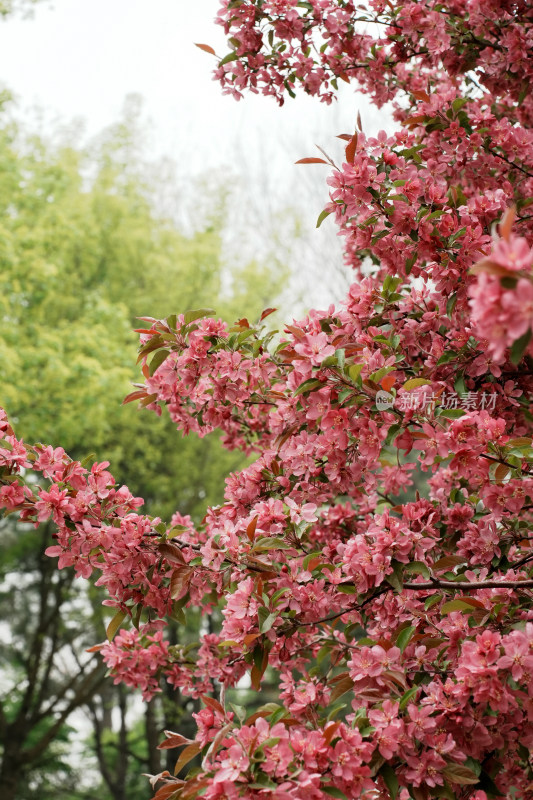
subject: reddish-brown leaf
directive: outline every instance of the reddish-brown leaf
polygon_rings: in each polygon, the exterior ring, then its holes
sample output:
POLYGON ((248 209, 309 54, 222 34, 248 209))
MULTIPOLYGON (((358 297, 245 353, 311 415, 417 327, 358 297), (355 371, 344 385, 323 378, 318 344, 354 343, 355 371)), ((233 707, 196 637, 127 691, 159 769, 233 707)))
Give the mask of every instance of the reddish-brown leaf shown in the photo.
POLYGON ((386 376, 379 382, 384 390, 388 392, 391 389, 395 382, 396 378, 391 374, 390 374, 386 376))
POLYGON ((456 783, 460 785, 473 785, 479 783, 479 778, 475 772, 462 764, 450 763, 443 768, 443 773, 452 783, 456 783))
POLYGON ((146 390, 139 390, 132 392, 126 396, 122 402, 122 405, 139 400, 147 396, 146 390))
POLYGON ((254 690, 259 692, 260 687, 262 674, 260 669, 254 664, 251 671, 251 685, 254 690))
POLYGON ((415 125, 419 123, 424 121, 426 119, 426 115, 422 114, 417 114, 419 115, 412 115, 408 117, 404 120, 404 124, 407 125, 415 125))
POLYGON ((273 712, 270 710, 262 710, 256 712, 248 717, 245 724, 248 725, 252 725, 259 717, 266 718, 273 712))
POLYGON ((429 94, 425 91, 421 91, 417 90, 412 92, 413 96, 417 99, 422 101, 427 102, 431 99, 430 98, 429 94))
POLYGON ((157 398, 157 393, 152 393, 154 394, 147 395, 144 399, 140 401, 140 406, 145 407, 150 404, 154 402, 157 398))
POLYGON ((316 157, 309 157, 298 160, 294 163, 297 164, 315 164, 319 163, 323 164, 327 164, 328 162, 323 159, 316 157))
POLYGON ((176 763, 174 770, 174 774, 177 775, 185 765, 189 763, 201 750, 200 744, 197 742, 193 742, 184 749, 176 763))
POLYGON ((424 785, 417 787, 409 786, 409 790, 410 794, 414 800, 428 800, 430 796, 428 788, 424 785))
POLYGON ((494 475, 496 482, 500 482, 504 480, 504 478, 508 475, 510 471, 510 467, 505 464, 499 464, 495 470, 494 475))
POLYGON ((508 241, 511 233, 512 226, 514 222, 516 215, 516 207, 513 205, 508 208, 504 214, 499 226, 501 237, 508 241))
POLYGON ((452 570, 456 565, 464 564, 467 560, 465 557, 457 555, 452 554, 440 558, 433 566, 434 571, 448 570, 452 570))
POLYGON ((220 702, 214 698, 207 695, 201 695, 201 698, 204 704, 212 709, 224 715, 224 709, 220 702))
POLYGON ((183 784, 183 781, 176 781, 175 783, 167 784, 159 789, 155 795, 150 800, 167 800, 173 796, 177 796, 176 794, 181 788, 183 784))
POLYGON ((311 572, 324 560, 322 556, 316 556, 312 558, 311 558, 308 563, 308 570, 311 572))
POLYGON ((171 749, 179 747, 185 744, 190 744, 192 741, 179 734, 173 734, 158 745, 156 749, 171 749))
POLYGON ((284 332, 288 332, 292 333, 297 340, 301 340, 305 339, 306 334, 302 329, 292 325, 287 324, 285 327, 284 332))
POLYGON ((262 312, 260 319, 260 321, 262 321, 271 314, 275 312, 278 309, 269 307, 262 312))
POLYGON ((208 53, 212 55, 216 55, 215 50, 210 46, 206 44, 200 43, 194 43, 196 47, 197 47, 203 51, 208 53))
POLYGON ((186 783, 180 795, 180 800, 187 800, 190 798, 195 798, 200 797, 199 792, 204 788, 211 784, 211 778, 202 778, 200 774, 186 782, 186 783))
POLYGON ((352 137, 345 150, 346 159, 348 163, 353 164, 357 148, 358 136, 357 132, 355 132, 352 137))
POLYGON ((331 693, 330 700, 332 704, 344 694, 352 689, 353 689, 354 683, 352 679, 348 676, 337 682, 334 688, 331 693))
POLYGON ((173 600, 181 599, 187 593, 194 570, 189 567, 178 567, 172 574, 170 581, 170 595, 173 600))
POLYGON ((325 742, 329 745, 341 723, 337 720, 336 722, 330 723, 324 728, 324 736, 325 742))
POLYGON ((505 267, 494 261, 490 257, 486 257, 477 262, 470 268, 469 273, 475 275, 484 272, 502 277, 517 277, 515 273, 505 268, 505 267))
POLYGON ((168 560, 181 565, 186 565, 186 563, 180 548, 179 546, 170 542, 163 542, 158 545, 158 549, 161 554, 168 560))
POLYGON ((246 532, 249 540, 252 542, 254 541, 257 524, 258 520, 258 516, 255 516, 251 521, 247 527, 246 532))
POLYGON ((463 602, 472 607, 481 609, 486 610, 485 605, 481 601, 469 596, 461 596, 457 595, 454 599, 459 600, 463 602))

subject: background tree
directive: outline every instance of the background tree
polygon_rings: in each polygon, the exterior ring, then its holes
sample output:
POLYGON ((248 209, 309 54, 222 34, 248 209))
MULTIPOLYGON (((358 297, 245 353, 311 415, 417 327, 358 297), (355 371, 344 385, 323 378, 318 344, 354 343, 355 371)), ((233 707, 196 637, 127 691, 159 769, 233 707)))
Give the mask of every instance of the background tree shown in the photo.
MULTIPOLYGON (((207 504, 222 500, 223 476, 243 463, 241 454, 224 451, 216 436, 201 444, 193 438, 177 438, 170 421, 160 422, 121 403, 137 376, 131 357, 138 314, 164 315, 184 301, 191 306, 204 306, 218 297, 230 322, 237 306, 254 318, 279 290, 282 271, 249 264, 232 273, 223 260, 225 189, 216 185, 202 189, 205 217, 188 237, 181 233, 175 222, 157 211, 157 195, 173 188, 170 174, 164 187, 158 165, 148 163, 144 154, 144 132, 139 100, 129 99, 122 120, 83 149, 72 133, 51 143, 4 119, 0 132, 0 371, 2 375, 0 403, 9 409, 22 434, 38 441, 61 440, 79 459, 97 451, 120 466, 120 480, 147 499, 151 511, 168 519, 178 505, 200 521, 207 504)), ((160 768, 156 744, 162 728, 184 715, 177 691, 164 709, 157 701, 145 707, 132 732, 131 719, 140 713, 120 688, 104 681, 105 668, 82 650, 103 636, 106 623, 100 608, 103 594, 72 586, 72 571, 59 578, 44 555, 51 529, 45 525, 36 532, 8 517, 0 532, 2 590, 0 602, 7 630, 2 656, 4 711, 0 732, 3 755, 2 790, 15 797, 84 796, 84 781, 69 765, 68 751, 60 750, 59 738, 68 739, 72 712, 87 706, 94 729, 93 756, 106 779, 98 795, 119 798, 148 794, 140 772, 160 768), (150 734, 139 747, 139 725, 150 734), (15 777, 24 779, 14 789, 15 777)))

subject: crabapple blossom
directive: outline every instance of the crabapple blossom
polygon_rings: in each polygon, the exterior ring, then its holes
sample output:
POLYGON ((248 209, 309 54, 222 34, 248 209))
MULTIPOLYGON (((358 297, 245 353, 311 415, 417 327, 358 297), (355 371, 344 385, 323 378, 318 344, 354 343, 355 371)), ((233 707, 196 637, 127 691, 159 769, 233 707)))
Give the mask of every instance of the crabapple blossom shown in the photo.
POLYGON ((343 303, 288 321, 278 338, 267 326, 268 309, 256 324, 242 318, 231 327, 202 310, 143 320, 139 351, 144 381, 127 397, 160 415, 166 409, 179 431, 204 436, 219 429, 225 446, 255 459, 227 479, 223 505, 209 509, 201 526, 176 512, 169 525, 140 513, 142 501, 116 485, 107 461, 88 467, 70 459, 61 448, 22 443, 0 411, 0 505, 30 525, 52 518, 57 532, 47 554, 106 587, 114 613, 101 652, 116 678, 152 697, 164 680, 202 703, 194 741, 170 733, 164 747, 188 745, 185 755, 201 754, 201 765, 181 778, 162 773, 156 798, 342 798, 424 800, 438 796, 468 800, 533 796, 533 612, 531 608, 533 549, 533 216, 527 212, 533 196, 533 6, 529 0, 425 0, 421 3, 371 0, 363 6, 344 0, 223 0, 217 19, 231 47, 214 72, 225 92, 239 98, 247 91, 273 96, 279 103, 301 90, 328 103, 337 96, 338 80, 352 82, 380 107, 389 102, 397 128, 367 137, 361 119, 333 153, 317 160, 329 170, 330 199, 319 221, 336 224, 354 280, 343 303), (218 606, 222 627, 186 647, 167 644, 164 618, 197 609, 208 615, 218 606), (239 718, 225 699, 246 673, 255 691, 269 674, 279 687, 277 700, 239 718))

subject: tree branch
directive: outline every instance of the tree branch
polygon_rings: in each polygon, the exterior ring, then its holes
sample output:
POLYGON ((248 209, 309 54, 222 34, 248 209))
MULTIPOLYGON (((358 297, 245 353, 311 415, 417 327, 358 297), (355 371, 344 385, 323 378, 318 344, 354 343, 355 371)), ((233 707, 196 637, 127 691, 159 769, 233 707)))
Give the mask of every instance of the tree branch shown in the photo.
POLYGON ((533 587, 533 580, 525 580, 519 581, 493 579, 477 581, 463 581, 463 582, 434 579, 432 581, 420 583, 404 583, 403 588, 411 590, 423 590, 443 588, 459 590, 464 592, 470 589, 503 588, 517 589, 533 587))

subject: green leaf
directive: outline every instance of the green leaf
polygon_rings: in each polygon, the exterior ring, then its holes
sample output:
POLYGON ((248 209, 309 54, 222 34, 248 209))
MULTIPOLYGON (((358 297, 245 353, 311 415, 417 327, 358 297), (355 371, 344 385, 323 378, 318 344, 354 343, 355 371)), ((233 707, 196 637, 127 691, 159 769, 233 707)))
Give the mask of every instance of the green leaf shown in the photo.
POLYGON ((305 394, 319 388, 321 388, 325 385, 322 381, 312 378, 308 379, 298 386, 294 393, 294 396, 297 396, 301 394, 305 394))
POLYGON ((458 356, 457 352, 452 350, 448 350, 443 353, 441 357, 437 361, 437 366, 448 363, 455 360, 458 356))
POLYGON ((449 244, 454 244, 457 240, 457 239, 461 237, 465 234, 466 230, 466 227, 462 227, 451 236, 448 239, 449 244))
POLYGON ((399 705, 400 710, 404 710, 407 706, 412 698, 414 698, 418 691, 418 687, 415 686, 405 692, 402 696, 400 700, 399 705))
POLYGON ((416 626, 410 626, 401 630, 396 639, 396 644, 400 649, 402 653, 414 634, 416 630, 416 626))
POLYGON ((430 577, 430 572, 427 566, 423 562, 415 561, 410 563, 405 566, 405 571, 410 573, 421 574, 424 578, 429 579, 430 577))
POLYGON ((198 319, 210 316, 214 316, 216 312, 210 308, 202 308, 198 309, 190 310, 184 313, 184 323, 188 324, 198 319))
POLYGON ((279 537, 262 537, 255 542, 252 550, 253 552, 262 551, 266 551, 278 549, 284 550, 291 549, 292 545, 279 537))
POLYGON ((127 615, 123 610, 119 609, 115 614, 109 623, 106 630, 106 635, 108 640, 112 641, 117 632, 127 615))
POLYGON ((238 59, 238 56, 236 52, 230 52, 224 57, 223 57, 219 63, 219 67, 224 65, 230 62, 234 61, 238 59))
POLYGON ((510 360, 514 365, 518 365, 522 359, 532 336, 532 331, 530 327, 525 334, 512 343, 511 349, 510 360))
POLYGON ((150 363, 149 368, 149 373, 151 377, 158 368, 166 359, 170 353, 170 351, 165 349, 161 349, 156 352, 150 363))
POLYGON ((270 602, 271 606, 275 606, 277 600, 281 598, 286 593, 291 591, 289 587, 285 587, 278 589, 272 596, 270 602))
POLYGON ((447 316, 451 318, 457 302, 458 297, 457 293, 453 293, 449 298, 446 305, 446 312, 447 316))
MULTIPOLYGON (((481 789, 486 793, 489 800, 496 800, 497 798, 504 797, 504 795, 498 788, 488 773, 482 770, 479 776, 479 788, 481 789)), ((497 774, 497 771, 494 772, 497 774)))
POLYGON ((431 382, 423 378, 411 378, 404 383, 402 388, 406 391, 410 391, 415 388, 426 385, 431 387, 431 382))
POLYGON ((362 364, 353 364, 347 367, 347 371, 349 378, 355 383, 359 377, 364 365, 362 364))
POLYGON ((399 789, 399 781, 393 768, 388 763, 384 763, 379 770, 379 773, 384 780, 391 796, 392 800, 396 800, 399 789))
POLYGON ((326 785, 322 784, 321 788, 324 793, 330 796, 339 800, 348 800, 347 796, 339 789, 333 786, 326 785))
POLYGON ((374 383, 379 383, 382 379, 384 377, 392 371, 396 369, 395 364, 390 366, 382 367, 374 372, 369 376, 369 380, 376 382, 374 383))
MULTIPOLYGON (((90 464, 95 461, 97 457, 95 453, 90 453, 82 459, 81 463, 80 461, 81 466, 86 468, 90 464)), ((5 446, 6 442, 4 441, 2 446, 5 446)))
POLYGON ((464 765, 470 769, 479 777, 482 768, 480 762, 468 756, 464 762, 464 765))
POLYGON ((447 800, 456 800, 456 796, 447 783, 443 785, 434 787, 430 790, 431 794, 431 797, 444 798, 447 800))
POLYGON ((472 611, 473 606, 463 600, 457 599, 453 599, 455 600, 448 601, 442 605, 441 610, 441 614, 448 614, 455 611, 463 611, 465 610, 472 611))
POLYGON ((455 113, 456 113, 465 106, 468 102, 468 98, 463 97, 461 98, 456 98, 452 103, 452 108, 455 113))
POLYGON ((337 360, 338 365, 340 369, 344 369, 345 363, 345 350, 343 349, 337 349, 335 352, 335 356, 337 360))
POLYGON ((440 411, 439 417, 443 417, 449 419, 457 419, 463 417, 467 412, 462 409, 445 409, 440 411))
POLYGON ((261 633, 265 633, 269 631, 272 627, 274 623, 278 618, 278 613, 270 613, 260 625, 260 629, 261 633))
POLYGON ((403 566, 398 562, 392 562, 393 568, 393 572, 385 576, 386 581, 398 592, 401 592, 403 589, 403 566))
POLYGON ((512 290, 516 288, 518 282, 517 278, 510 276, 502 276, 500 279, 500 283, 503 288, 512 290))
POLYGON ((438 594, 434 594, 427 598, 426 599, 424 603, 424 607, 426 611, 430 609, 431 607, 437 603, 442 600, 442 595, 438 594))
POLYGON ((319 215, 317 219, 316 226, 316 228, 320 228, 320 227, 322 223, 332 212, 333 211, 329 210, 324 209, 319 215))

